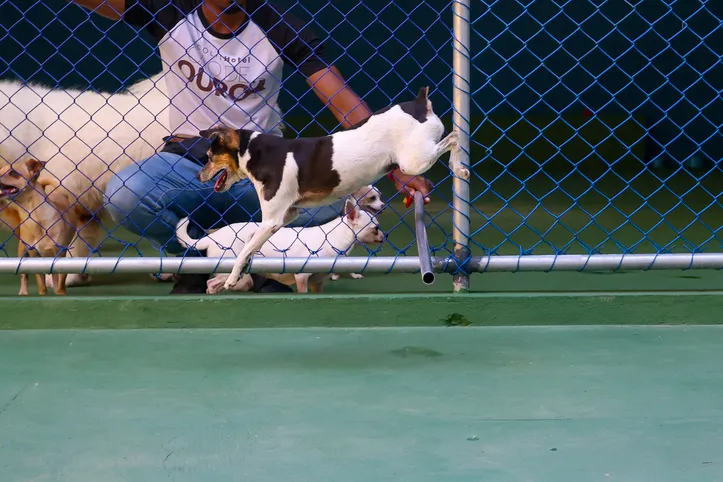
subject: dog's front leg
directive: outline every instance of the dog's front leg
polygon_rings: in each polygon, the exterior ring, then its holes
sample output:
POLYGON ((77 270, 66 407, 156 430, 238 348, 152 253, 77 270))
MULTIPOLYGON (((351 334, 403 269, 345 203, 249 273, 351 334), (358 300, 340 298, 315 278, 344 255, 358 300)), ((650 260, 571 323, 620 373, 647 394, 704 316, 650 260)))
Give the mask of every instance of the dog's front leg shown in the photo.
MULTIPOLYGON (((24 273, 20 275, 20 289, 18 295, 23 296, 28 295, 28 275, 24 273)), ((22 259, 26 254, 27 250, 26 246, 21 239, 18 239, 17 253, 18 257, 22 259)))
POLYGON ((398 154, 397 158, 397 162, 402 172, 408 175, 421 175, 430 170, 440 157, 458 146, 459 138, 457 131, 453 131, 448 135, 436 144, 431 140, 416 146, 416 149, 409 149, 398 154))
POLYGON ((231 290, 239 281, 243 270, 247 265, 251 256, 259 250, 274 233, 283 226, 283 218, 272 221, 263 221, 251 238, 245 245, 235 262, 231 273, 224 284, 224 290, 231 290))
POLYGON ((298 217, 298 208, 288 207, 288 204, 281 202, 275 206, 262 203, 262 220, 257 230, 246 244, 237 258, 231 273, 224 285, 224 290, 230 290, 239 282, 241 273, 248 263, 251 256, 259 250, 268 240, 272 235, 285 225, 291 222, 298 217))
POLYGON ((308 282, 311 275, 304 273, 299 273, 294 276, 295 278, 298 293, 308 293, 308 282))
POLYGON ((57 295, 67 295, 66 284, 67 274, 63 273, 53 275, 54 285, 54 293, 57 295))

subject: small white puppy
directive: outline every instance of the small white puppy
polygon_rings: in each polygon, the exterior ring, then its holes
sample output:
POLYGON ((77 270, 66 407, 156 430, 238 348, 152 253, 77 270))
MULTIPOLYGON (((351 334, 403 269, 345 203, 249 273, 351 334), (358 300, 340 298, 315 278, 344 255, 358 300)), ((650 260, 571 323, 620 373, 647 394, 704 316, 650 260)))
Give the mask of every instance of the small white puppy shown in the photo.
MULTIPOLYGON (((378 228, 376 218, 371 214, 360 208, 354 200, 350 199, 345 203, 345 214, 321 226, 301 228, 293 228, 287 227, 279 229, 257 253, 264 257, 334 257, 342 253, 347 256, 357 242, 368 244, 381 243, 384 239, 384 233, 378 228)), ((176 233, 179 243, 185 247, 193 247, 201 251, 205 250, 208 257, 217 258, 236 257, 260 227, 257 223, 238 223, 227 226, 197 240, 190 238, 187 232, 188 217, 178 223, 176 233)), ((263 275, 289 285, 296 284, 298 293, 321 292, 323 281, 330 275, 325 273, 269 274, 263 275)), ((222 291, 229 274, 216 274, 207 282, 207 294, 213 294, 222 291)), ((233 291, 249 291, 254 283, 250 276, 245 274, 232 288, 233 291)))
MULTIPOLYGON (((367 185, 354 192, 350 197, 360 208, 375 216, 385 208, 386 204, 379 189, 371 185, 367 185)), ((150 274, 151 278, 158 281, 170 281, 174 275, 168 272, 163 274, 150 274)), ((354 273, 344 276, 349 276, 354 279, 363 279, 363 275, 354 273)), ((340 274, 332 274, 331 279, 335 281, 340 278, 340 274)), ((218 229, 209 230, 209 235, 219 230, 218 229)), ((236 286, 243 286, 243 283, 240 283, 236 286)), ((239 291, 235 289, 233 291, 239 291)))
MULTIPOLYGON (((386 206, 385 202, 379 189, 371 185, 367 185, 354 193, 351 196, 361 208, 375 216, 379 214, 386 206)), ((343 277, 349 277, 353 279, 362 279, 365 277, 359 273, 339 274, 333 273, 330 278, 332 281, 336 281, 343 277)))

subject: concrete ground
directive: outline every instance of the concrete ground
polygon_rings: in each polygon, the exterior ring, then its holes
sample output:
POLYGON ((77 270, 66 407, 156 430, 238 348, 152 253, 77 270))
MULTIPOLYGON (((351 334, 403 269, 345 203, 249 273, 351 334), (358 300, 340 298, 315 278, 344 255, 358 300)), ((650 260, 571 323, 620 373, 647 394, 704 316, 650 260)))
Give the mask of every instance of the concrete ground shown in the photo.
POLYGON ((723 479, 723 350, 723 327, 683 326, 668 327, 596 326, 588 327, 487 327, 366 329, 98 330, 5 331, 0 333, 0 465, 3 480, 75 482, 228 481, 232 480, 457 481, 713 481, 723 479))

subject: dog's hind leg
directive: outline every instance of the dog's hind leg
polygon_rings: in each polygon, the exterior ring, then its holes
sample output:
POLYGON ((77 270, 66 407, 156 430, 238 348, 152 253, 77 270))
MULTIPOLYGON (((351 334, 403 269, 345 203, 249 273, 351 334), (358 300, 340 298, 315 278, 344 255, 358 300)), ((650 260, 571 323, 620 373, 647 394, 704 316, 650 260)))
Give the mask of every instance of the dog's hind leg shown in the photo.
POLYGON ((459 146, 459 135, 458 131, 454 130, 444 138, 436 145, 437 153, 437 158, 459 146))
MULTIPOLYGON (((81 227, 75 234, 65 255, 66 257, 89 258, 91 250, 97 249, 103 241, 102 237, 105 233, 101 224, 95 220, 91 220, 81 227)), ((66 287, 81 286, 89 284, 92 280, 90 274, 67 274, 66 283, 66 287)), ((46 282, 48 286, 53 287, 55 282, 51 275, 46 275, 46 282)))
MULTIPOLYGON (((101 224, 95 220, 90 220, 77 231, 70 245, 68 252, 66 256, 71 257, 88 258, 91 251, 97 249, 101 244, 105 233, 101 224)), ((67 286, 80 286, 89 284, 92 280, 89 274, 69 274, 66 281, 67 286)))
POLYGON ((437 145, 437 148, 439 153, 438 158, 447 152, 452 152, 449 165, 455 176, 464 179, 469 179, 470 175, 470 171, 461 163, 459 156, 459 134, 456 130, 451 133, 437 145))
MULTIPOLYGON (((18 295, 21 296, 28 296, 28 275, 24 273, 20 275, 20 289, 18 295)), ((25 245, 22 240, 18 239, 18 247, 17 252, 18 258, 22 258, 26 257, 27 249, 25 245)))
POLYGON ((430 170, 440 157, 458 146, 459 136, 458 131, 454 131, 439 142, 435 144, 430 141, 412 147, 400 153, 397 158, 397 162, 402 172, 408 175, 421 175, 430 170))
POLYGON ((294 275, 296 283, 298 293, 308 293, 308 285, 310 274, 300 273, 294 275))
POLYGON ((323 290, 323 283, 327 277, 327 275, 322 273, 314 273, 309 279, 309 285, 311 293, 321 293, 323 290))

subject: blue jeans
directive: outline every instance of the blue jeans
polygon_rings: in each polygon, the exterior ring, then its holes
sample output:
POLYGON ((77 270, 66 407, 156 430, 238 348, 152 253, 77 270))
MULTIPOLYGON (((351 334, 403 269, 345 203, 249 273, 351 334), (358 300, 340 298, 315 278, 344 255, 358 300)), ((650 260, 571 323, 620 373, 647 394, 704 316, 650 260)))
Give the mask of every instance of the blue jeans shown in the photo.
MULTIPOLYGON (((176 226, 181 219, 188 216, 192 222, 188 224, 191 238, 202 238, 205 230, 219 228, 229 224, 241 222, 261 222, 260 206, 256 191, 248 179, 237 183, 226 192, 218 193, 213 190, 213 181, 206 184, 199 182, 195 177, 201 166, 176 154, 162 152, 116 173, 106 187, 106 208, 115 222, 134 233, 156 242, 158 247, 172 254, 180 254, 186 251, 177 241, 175 235, 176 226)), ((339 216, 343 209, 344 199, 331 205, 307 210, 301 209, 299 218, 289 225, 295 227, 314 226, 326 223, 339 216)))

